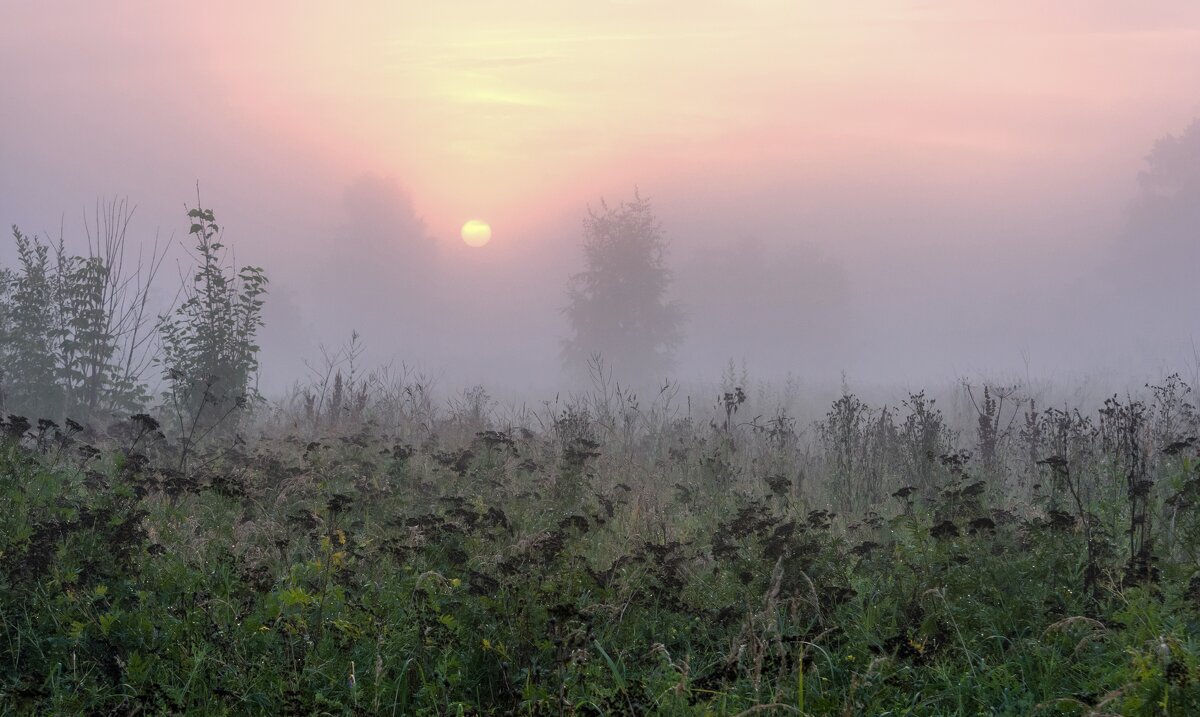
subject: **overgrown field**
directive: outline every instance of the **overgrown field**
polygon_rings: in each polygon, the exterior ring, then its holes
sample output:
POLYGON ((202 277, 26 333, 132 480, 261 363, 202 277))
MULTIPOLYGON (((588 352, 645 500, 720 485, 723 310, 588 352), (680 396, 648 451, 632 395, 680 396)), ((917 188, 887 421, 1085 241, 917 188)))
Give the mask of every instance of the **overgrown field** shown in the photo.
POLYGON ((611 714, 1010 715, 1200 714, 1200 479, 1195 417, 1187 387, 1174 377, 1141 399, 1116 397, 1095 410, 1046 410, 1010 391, 974 391, 979 424, 955 431, 922 393, 895 409, 871 408, 847 393, 815 426, 799 426, 785 413, 745 420, 745 392, 731 389, 705 417, 609 392, 501 417, 478 391, 444 411, 412 386, 388 395, 347 391, 334 406, 314 395, 198 441, 181 440, 146 414, 105 427, 6 419, 0 449, 0 710, 7 714, 611 714))

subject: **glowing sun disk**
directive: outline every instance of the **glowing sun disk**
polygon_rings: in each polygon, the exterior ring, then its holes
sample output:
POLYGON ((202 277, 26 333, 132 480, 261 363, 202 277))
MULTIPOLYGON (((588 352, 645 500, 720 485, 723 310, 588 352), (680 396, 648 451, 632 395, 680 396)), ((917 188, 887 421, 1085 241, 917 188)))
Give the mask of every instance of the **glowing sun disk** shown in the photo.
POLYGON ((485 222, 480 220, 469 220, 462 226, 461 233, 462 239, 468 246, 475 247, 481 247, 485 245, 490 241, 492 233, 491 227, 485 222))

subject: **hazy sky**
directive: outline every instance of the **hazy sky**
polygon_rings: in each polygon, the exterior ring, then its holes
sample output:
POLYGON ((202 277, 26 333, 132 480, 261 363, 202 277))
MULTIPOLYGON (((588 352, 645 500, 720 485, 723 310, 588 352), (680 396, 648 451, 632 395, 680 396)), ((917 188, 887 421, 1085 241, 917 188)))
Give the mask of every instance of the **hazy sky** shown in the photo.
POLYGON ((630 196, 635 184, 652 197, 670 236, 680 298, 693 308, 680 370, 711 376, 733 355, 772 373, 896 370, 896 376, 1017 367, 1023 353, 1052 366, 1079 360, 1085 342, 1057 340, 1072 299, 1051 289, 1081 283, 1122 231, 1144 157, 1159 137, 1180 132, 1200 113, 1200 4, 1193 2, 1029 2, 565 1, 104 3, 6 0, 0 4, 0 222, 81 237, 83 209, 101 196, 128 196, 139 208, 135 234, 180 234, 184 202, 194 202, 197 182, 243 260, 267 265, 278 293, 272 350, 280 365, 322 341, 335 344, 355 321, 383 355, 519 380, 554 369, 567 274, 579 270, 579 222, 589 202, 630 196), (763 267, 795 266, 795 274, 774 270, 771 295, 703 281, 750 240, 763 267), (463 246, 457 228, 470 217, 491 221, 495 239, 482 250, 463 246), (736 325, 743 334, 725 351, 722 337, 736 325), (398 313, 407 317, 401 331, 387 322, 398 313))

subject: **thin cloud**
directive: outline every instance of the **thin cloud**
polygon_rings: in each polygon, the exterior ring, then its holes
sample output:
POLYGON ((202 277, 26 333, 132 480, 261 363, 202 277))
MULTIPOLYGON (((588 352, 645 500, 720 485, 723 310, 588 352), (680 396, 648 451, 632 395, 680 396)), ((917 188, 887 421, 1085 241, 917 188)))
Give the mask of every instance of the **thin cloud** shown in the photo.
POLYGON ((691 39, 719 39, 733 37, 737 33, 722 32, 718 33, 611 33, 532 36, 516 35, 499 38, 468 40, 458 40, 432 45, 428 43, 414 43, 403 40, 393 40, 376 44, 383 50, 404 51, 423 51, 431 47, 461 49, 474 49, 504 47, 552 46, 612 42, 656 42, 668 40, 691 39))
POLYGON ((450 99, 456 102, 467 104, 492 105, 532 108, 547 108, 553 105, 549 100, 525 93, 490 90, 470 90, 451 94, 450 99))
POLYGON ((561 57, 552 55, 536 56, 473 57, 454 57, 448 56, 431 58, 427 63, 428 65, 450 69, 473 71, 480 71, 498 69, 520 68, 543 65, 561 60, 561 57))

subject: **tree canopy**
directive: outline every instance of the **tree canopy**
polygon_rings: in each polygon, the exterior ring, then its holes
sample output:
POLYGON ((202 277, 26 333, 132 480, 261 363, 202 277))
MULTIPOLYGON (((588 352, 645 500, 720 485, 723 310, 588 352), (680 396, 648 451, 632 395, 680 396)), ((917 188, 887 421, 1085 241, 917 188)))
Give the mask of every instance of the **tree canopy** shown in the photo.
POLYGON ((590 209, 583 222, 585 270, 571 276, 568 284, 569 304, 564 310, 574 334, 563 343, 562 358, 567 370, 582 373, 597 354, 621 376, 636 380, 658 379, 673 366, 673 352, 682 339, 683 310, 667 297, 672 277, 666 263, 667 239, 649 201, 635 191, 634 199, 612 206, 602 201, 599 210, 590 209))

